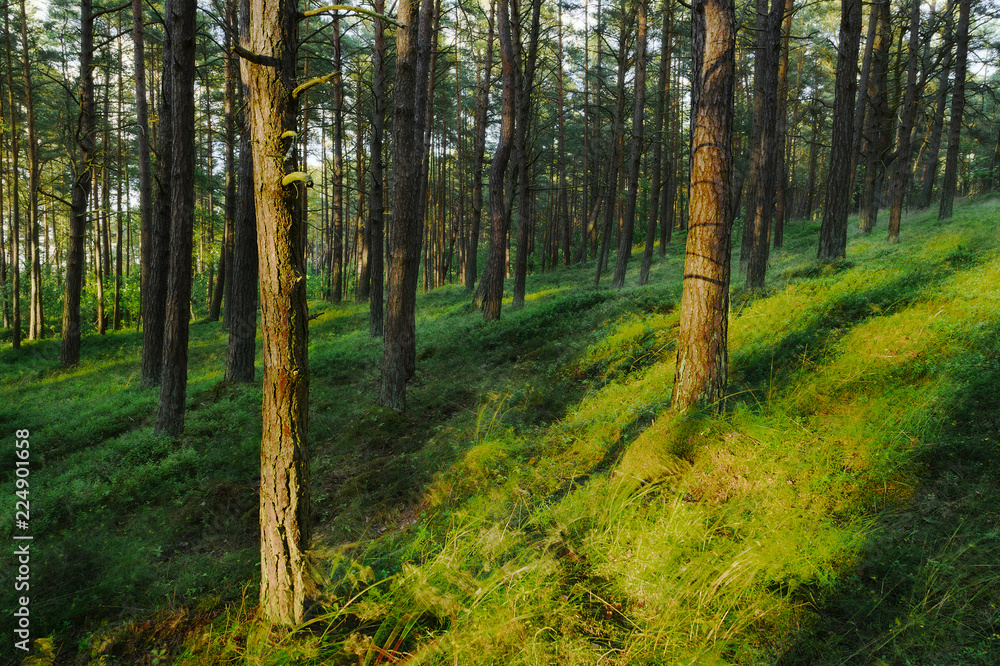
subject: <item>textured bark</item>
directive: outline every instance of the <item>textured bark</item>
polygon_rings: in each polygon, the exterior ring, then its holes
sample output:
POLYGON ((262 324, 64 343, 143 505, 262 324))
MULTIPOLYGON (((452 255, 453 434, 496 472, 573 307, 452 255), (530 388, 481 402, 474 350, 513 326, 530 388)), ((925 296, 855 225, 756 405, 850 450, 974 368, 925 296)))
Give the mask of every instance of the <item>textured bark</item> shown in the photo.
MULTIPOLYGON (((225 380, 232 382, 253 382, 255 372, 255 349, 257 324, 258 288, 258 269, 256 211, 254 197, 254 169, 251 137, 247 121, 247 110, 243 101, 246 97, 245 86, 241 82, 239 104, 240 144, 236 199, 235 203, 231 287, 226 306, 229 328, 225 380)), ((248 14, 248 10, 242 10, 242 14, 248 14)), ((240 66, 234 62, 234 68, 240 66)))
POLYGON ((21 20, 20 25, 22 45, 22 75, 24 84, 27 139, 26 153, 28 162, 29 187, 28 192, 29 199, 27 212, 29 264, 30 278, 28 340, 34 340, 44 338, 42 302, 41 293, 41 267, 38 214, 39 168, 34 107, 34 94, 31 75, 30 48, 27 30, 27 14, 25 10, 25 1, 21 0, 20 5, 21 20))
POLYGON ((144 286, 142 303, 143 311, 143 343, 141 381, 143 387, 160 386, 162 377, 170 230, 172 141, 173 137, 172 80, 173 73, 172 60, 173 42, 168 31, 164 36, 163 51, 163 64, 160 83, 159 115, 156 142, 157 161, 155 178, 156 194, 148 231, 143 234, 143 260, 146 280, 144 286))
POLYGON ((558 104, 558 157, 559 181, 558 208, 562 233, 562 241, 564 260, 564 265, 569 267, 571 260, 571 247, 572 233, 567 192, 567 171, 565 153, 565 93, 563 63, 563 47, 562 4, 558 4, 558 43, 557 66, 558 104))
MULTIPOLYGON (((12 349, 20 349, 22 332, 20 293, 20 224, 19 185, 19 131, 18 107, 14 99, 13 71, 11 53, 12 38, 9 25, 10 13, 9 2, 5 2, 4 12, 5 34, 7 38, 6 59, 8 110, 9 114, 11 166, 12 177, 8 188, 11 195, 11 255, 10 268, 11 272, 12 320, 12 349)), ((78 287, 76 298, 76 329, 75 344, 75 352, 71 349, 67 350, 65 335, 63 345, 63 366, 75 365, 79 358, 79 304, 80 296, 78 287), (72 358, 65 357, 68 350, 72 358)), ((81 274, 77 281, 82 280, 83 234, 86 230, 84 225, 81 229, 79 269, 81 274)), ((81 0, 81 24, 89 15, 86 4, 93 0, 81 0)), ((72 244, 74 227, 71 220, 70 231, 72 244)), ((67 277, 69 278, 69 262, 71 258, 67 259, 67 277)), ((65 314, 64 316, 64 332, 66 329, 65 314)), ((92 20, 91 22, 91 45, 92 43, 92 20)))
POLYGON ((408 362, 415 356, 415 301, 423 228, 420 188, 424 109, 420 105, 420 99, 426 100, 426 93, 419 93, 422 87, 426 91, 428 63, 421 63, 425 55, 429 58, 429 45, 426 51, 420 48, 421 34, 429 35, 434 5, 428 0, 423 0, 423 7, 419 9, 417 0, 402 0, 398 8, 398 20, 406 26, 398 29, 392 136, 393 162, 393 190, 387 290, 379 402, 383 406, 399 411, 405 410, 405 383, 413 376, 408 362))
POLYGON ((786 133, 788 117, 788 64, 792 17, 794 13, 794 0, 784 0, 784 15, 781 40, 781 47, 777 88, 778 98, 777 102, 776 137, 776 167, 775 171, 776 185, 774 218, 772 235, 774 248, 780 248, 783 244, 783 233, 787 210, 787 195, 788 173, 785 160, 787 138, 786 133))
MULTIPOLYGON (((673 41, 673 24, 672 3, 666 0, 663 4, 662 32, 657 94, 653 125, 652 188, 649 205, 646 240, 640 272, 639 285, 648 284, 652 260, 661 199, 664 188, 671 185, 669 176, 662 182, 661 177, 663 170, 664 117, 666 113, 666 105, 669 98, 673 41)), ((664 223, 667 215, 664 211, 664 223)))
POLYGON ((484 317, 486 321, 497 320, 500 315, 504 276, 504 268, 509 220, 504 205, 504 178, 513 143, 515 112, 515 92, 517 88, 517 75, 511 33, 511 18, 508 0, 497 0, 497 25, 500 47, 503 85, 500 134, 490 171, 490 205, 491 231, 489 252, 482 282, 484 317))
POLYGON ((612 115, 612 130, 605 187, 605 203, 603 227, 601 231, 600 248, 595 274, 594 287, 599 287, 601 275, 606 266, 608 260, 614 217, 617 208, 619 175, 621 156, 620 149, 624 130, 625 74, 628 60, 626 50, 627 21, 622 19, 619 37, 619 50, 617 54, 617 74, 616 95, 612 115))
POLYGON ((721 410, 725 395, 728 367, 727 337, 729 298, 731 218, 729 208, 729 180, 731 175, 735 28, 735 12, 732 0, 694 0, 692 14, 693 88, 696 97, 690 185, 691 194, 675 381, 672 400, 673 410, 684 411, 692 407, 709 406, 721 410))
POLYGON ((833 113, 833 125, 826 195, 817 257, 821 262, 830 262, 845 258, 846 254, 847 221, 851 198, 844 193, 849 193, 852 179, 850 172, 853 137, 853 114, 857 89, 857 66, 862 20, 862 0, 842 0, 842 10, 835 84, 835 95, 833 113))
POLYGON ((307 436, 308 388, 305 240, 298 190, 302 182, 281 185, 285 174, 296 171, 297 151, 291 150, 297 117, 297 103, 290 93, 295 87, 298 28, 296 3, 290 0, 275 2, 251 0, 248 14, 241 15, 241 43, 244 49, 274 64, 267 65, 241 60, 241 72, 247 88, 248 122, 253 150, 253 182, 257 219, 258 255, 260 270, 264 376, 263 385, 260 510, 261 562, 260 606, 267 622, 293 626, 304 619, 308 580, 306 558, 310 532, 309 515, 307 436))
POLYGON ((165 16, 173 44, 171 63, 172 139, 170 222, 170 257, 167 287, 166 314, 164 329, 163 364, 159 405, 155 428, 156 432, 176 435, 183 432, 186 391, 189 328, 191 305, 191 262, 193 249, 195 141, 190 128, 194 126, 195 28, 196 0, 168 0, 165 16))
POLYGON ((238 74, 238 66, 237 57, 232 49, 232 37, 236 29, 236 0, 226 0, 226 14, 225 21, 229 31, 225 34, 224 79, 224 121, 225 163, 224 216, 224 239, 222 253, 225 257, 225 263, 220 256, 220 281, 223 285, 223 292, 219 297, 225 305, 223 312, 223 327, 228 330, 231 324, 231 303, 234 286, 233 275, 237 186, 237 165, 235 152, 236 136, 236 117, 238 74))
POLYGON ((775 193, 776 169, 779 149, 777 133, 778 77, 781 22, 785 0, 772 0, 769 11, 767 0, 758 0, 758 47, 755 62, 753 110, 755 122, 754 143, 751 148, 751 179, 755 184, 748 199, 745 227, 750 233, 743 238, 747 241, 746 285, 748 289, 760 289, 764 287, 770 244, 770 235, 775 193))
POLYGON ((952 62, 953 42, 952 28, 953 20, 953 0, 948 0, 945 12, 945 35, 941 47, 944 51, 933 120, 927 148, 927 158, 923 171, 919 207, 926 208, 931 204, 934 185, 940 161, 940 148, 949 88, 949 80, 952 62))
POLYGON ((635 90, 631 132, 631 152, 629 166, 629 181, 615 271, 612 281, 612 288, 621 289, 624 284, 627 267, 632 251, 632 241, 639 185, 639 173, 641 165, 644 133, 643 116, 645 105, 647 18, 647 0, 638 0, 634 86, 635 90))
POLYGON ((523 308, 526 286, 527 257, 530 252, 529 241, 529 231, 531 226, 532 194, 532 179, 529 172, 529 125, 532 113, 532 95, 537 59, 540 8, 541 0, 533 0, 528 49, 519 88, 516 92, 517 108, 517 116, 515 120, 515 147, 520 186, 518 197, 518 220, 517 243, 514 266, 514 278, 512 308, 523 308))
POLYGON ((886 89, 888 70, 889 50, 892 40, 888 0, 873 3, 872 14, 876 27, 876 33, 873 37, 872 69, 865 95, 869 102, 869 108, 863 134, 867 137, 864 158, 864 175, 860 200, 859 230, 865 233, 871 232, 876 223, 886 166, 885 161, 890 145, 890 120, 886 89))
POLYGON ((971 0, 960 0, 959 21, 957 26, 955 64, 955 74, 949 130, 948 148, 942 184, 938 219, 949 219, 952 215, 957 186, 958 157, 965 102, 965 92, 969 35, 970 10, 971 0))
POLYGON ((332 222, 333 228, 332 251, 330 268, 332 283, 329 301, 340 304, 343 295, 344 257, 344 242, 343 163, 343 100, 341 41, 339 26, 339 19, 335 13, 333 21, 334 71, 338 73, 333 82, 333 109, 334 117, 333 162, 332 222))
POLYGON ((880 4, 876 1, 871 3, 867 30, 855 106, 853 126, 854 130, 851 154, 851 191, 853 195, 856 174, 858 165, 862 157, 862 147, 866 132, 865 121, 871 101, 869 93, 871 82, 872 66, 880 11, 876 5, 880 4))
POLYGON ((483 205, 483 180, 482 176, 486 138, 487 116, 492 65, 492 56, 494 37, 495 0, 491 0, 488 27, 488 34, 483 66, 480 76, 480 84, 477 96, 475 142, 472 171, 473 185, 472 216, 466 251, 465 280, 466 289, 473 290, 476 284, 479 240, 483 205))
MULTIPOLYGON (((384 178, 383 141, 385 118, 385 70, 386 42, 384 34, 385 24, 376 18, 374 29, 375 37, 373 60, 372 91, 373 107, 372 130, 370 140, 370 161, 369 222, 370 243, 369 332, 372 337, 379 337, 383 334, 384 300, 384 178)), ((374 6, 376 13, 384 13, 384 0, 375 0, 374 6)))
POLYGON ((899 137, 896 153, 895 170, 890 183, 890 194, 891 206, 887 241, 891 243, 899 242, 900 224, 905 194, 911 174, 911 137, 916 115, 916 101, 918 93, 917 76, 919 49, 920 0, 911 0, 910 33, 908 49, 906 90, 900 117, 898 133, 899 137))
POLYGON ((71 206, 66 265, 66 282, 64 299, 61 360, 63 368, 79 364, 80 346, 80 305, 83 275, 84 249, 88 205, 92 181, 91 164, 94 158, 94 132, 95 122, 93 68, 93 33, 92 0, 81 0, 81 37, 80 64, 81 81, 80 94, 80 112, 76 140, 78 148, 76 172, 71 194, 71 206))

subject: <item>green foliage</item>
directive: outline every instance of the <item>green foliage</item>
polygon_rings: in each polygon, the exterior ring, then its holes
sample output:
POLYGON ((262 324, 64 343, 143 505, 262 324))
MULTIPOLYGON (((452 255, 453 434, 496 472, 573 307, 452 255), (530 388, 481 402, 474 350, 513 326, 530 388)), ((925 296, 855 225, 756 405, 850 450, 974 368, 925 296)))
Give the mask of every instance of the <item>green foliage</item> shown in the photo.
POLYGON ((998 479, 996 465, 1000 404, 1000 261, 992 227, 997 204, 971 204, 944 226, 922 213, 904 219, 904 244, 889 247, 873 237, 851 238, 848 263, 818 268, 812 260, 816 225, 791 225, 764 294, 734 293, 730 326, 731 394, 726 414, 669 414, 682 242, 654 265, 652 284, 611 293, 591 290, 592 264, 532 277, 526 307, 485 325, 462 286, 437 289, 418 300, 418 367, 403 415, 373 406, 382 346, 368 337, 364 306, 312 304, 310 424, 314 526, 312 610, 305 626, 291 633, 265 627, 254 617, 260 387, 220 384, 225 338, 216 324, 193 326, 187 433, 177 440, 151 435, 156 393, 135 388, 139 337, 129 332, 84 338, 84 362, 74 371, 59 371, 57 342, 30 343, 18 354, 0 352, 0 420, 32 430, 33 527, 48 546, 38 555, 39 591, 38 626, 79 659, 198 664, 591 663, 894 663, 991 664, 1000 659, 998 479))

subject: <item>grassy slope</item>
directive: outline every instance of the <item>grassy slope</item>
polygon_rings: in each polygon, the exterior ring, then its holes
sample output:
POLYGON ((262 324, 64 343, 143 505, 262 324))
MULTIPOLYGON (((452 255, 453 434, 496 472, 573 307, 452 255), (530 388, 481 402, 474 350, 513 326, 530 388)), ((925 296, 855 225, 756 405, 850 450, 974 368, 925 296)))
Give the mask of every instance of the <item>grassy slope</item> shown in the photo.
MULTIPOLYGON (((221 383, 226 335, 214 323, 193 326, 187 430, 177 442, 151 435, 156 393, 137 388, 137 334, 87 337, 80 369, 61 372, 54 340, 0 353, 0 424, 32 430, 33 619, 36 636, 50 634, 61 661, 105 658, 105 663, 389 663, 409 652, 429 663, 958 663, 1000 663, 1000 475, 996 468, 1000 423, 1000 255, 994 229, 1000 203, 969 204, 946 226, 921 213, 905 220, 903 245, 887 246, 880 235, 851 239, 846 264, 819 269, 813 260, 816 224, 793 223, 788 246, 773 256, 768 295, 755 297, 733 290, 730 409, 723 417, 669 415, 682 248, 675 245, 653 271, 650 287, 591 291, 592 264, 531 278, 527 307, 485 326, 460 286, 438 289, 418 301, 418 371, 404 416, 372 406, 381 346, 368 338, 364 307, 321 305, 311 328, 311 433, 317 602, 310 629, 287 636, 266 632, 254 618, 260 385, 233 387, 221 383)), ((2 608, 11 609, 10 555, 3 555, 2 608)), ((11 526, 13 502, 7 502, 2 523, 11 526)))

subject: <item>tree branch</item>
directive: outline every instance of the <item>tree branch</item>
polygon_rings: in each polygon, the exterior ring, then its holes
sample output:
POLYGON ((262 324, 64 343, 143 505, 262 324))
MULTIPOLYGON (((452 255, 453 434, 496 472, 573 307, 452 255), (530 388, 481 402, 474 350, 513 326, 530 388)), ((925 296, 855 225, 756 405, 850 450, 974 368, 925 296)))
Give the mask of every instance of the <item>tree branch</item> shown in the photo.
POLYGON ((353 12, 361 14, 384 21, 395 26, 405 28, 405 25, 385 15, 376 13, 376 12, 359 7, 348 5, 329 5, 312 10, 309 10, 299 14, 299 20, 324 13, 333 12, 344 12, 348 13, 353 12))

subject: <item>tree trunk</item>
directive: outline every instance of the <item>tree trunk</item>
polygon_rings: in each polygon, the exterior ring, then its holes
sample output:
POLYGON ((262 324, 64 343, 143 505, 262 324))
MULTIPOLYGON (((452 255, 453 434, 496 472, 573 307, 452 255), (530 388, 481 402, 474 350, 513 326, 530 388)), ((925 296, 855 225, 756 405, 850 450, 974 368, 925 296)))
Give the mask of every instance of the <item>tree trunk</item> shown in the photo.
MULTIPOLYGON (((384 312, 384 249, 383 245, 384 225, 384 178, 383 141, 385 117, 385 73, 386 42, 384 34, 385 24, 376 18, 374 27, 375 33, 372 84, 373 112, 370 145, 369 239, 370 247, 369 328, 371 337, 378 337, 383 334, 384 312)), ((384 13, 384 0, 375 0, 374 10, 380 14, 384 13)))
POLYGON ((971 0, 959 0, 960 4, 955 61, 955 76, 949 130, 948 148, 942 185, 938 220, 948 219, 952 216, 954 199, 956 195, 958 170, 958 160, 960 145, 960 139, 965 103, 965 93, 971 0))
MULTIPOLYGON (((660 180, 663 170, 664 117, 668 114, 666 108, 669 98, 672 73, 673 21, 672 3, 666 0, 663 5, 662 31, 659 72, 656 105, 654 114, 652 172, 652 189, 650 197, 645 248, 640 272, 639 285, 648 284, 651 266, 661 199, 664 187, 669 187, 671 178, 667 177, 665 183, 660 180)), ((664 222, 666 222, 666 211, 664 211, 664 222)))
POLYGON ((520 88, 516 91, 517 107, 517 116, 515 120, 515 146, 519 175, 517 251, 515 257, 512 309, 523 307, 526 287, 527 257, 530 251, 529 244, 530 212, 533 206, 532 179, 529 172, 529 125, 532 114, 532 96, 537 59, 537 50, 539 30, 539 20, 541 0, 532 0, 532 14, 528 48, 520 88))
POLYGON ((248 122, 253 150, 254 189, 257 218, 258 254, 260 269, 264 375, 263 386, 260 507, 261 567, 260 607, 267 622, 291 626, 300 623, 304 617, 308 578, 305 553, 310 543, 307 438, 308 386, 305 239, 298 189, 305 185, 300 179, 285 185, 283 179, 297 171, 297 152, 292 148, 297 117, 297 103, 294 97, 298 35, 297 3, 287 0, 276 2, 251 0, 248 12, 241 12, 241 44, 244 50, 268 60, 263 65, 243 59, 240 72, 247 87, 248 122))
POLYGON ((334 116, 332 217, 333 231, 331 267, 332 284, 330 298, 331 303, 340 303, 343 295, 344 255, 344 247, 343 158, 343 98, 341 40, 338 15, 334 13, 333 24, 333 39, 334 53, 333 66, 338 75, 333 78, 334 116))
POLYGON ((620 150, 623 133, 623 121, 625 94, 625 72, 628 60, 626 50, 627 21, 622 16, 619 38, 619 50, 617 56, 617 75, 616 96, 612 119, 612 135, 610 141, 610 157, 607 170, 607 180, 605 186, 605 205, 603 226, 594 283, 595 288, 599 287, 601 273, 605 268, 608 260, 614 215, 617 209, 619 188, 620 150))
POLYGON ((428 64, 422 60, 429 57, 429 45, 425 52, 420 46, 426 32, 428 45, 433 11, 432 2, 425 0, 419 10, 417 0, 402 0, 398 9, 398 20, 405 25, 397 30, 397 50, 392 137, 393 161, 393 191, 387 291, 379 404, 398 411, 405 410, 405 383, 411 378, 410 359, 415 357, 415 301, 423 228, 420 187, 424 111, 420 99, 426 101, 426 93, 420 93, 421 86, 426 90, 428 64))
POLYGON ((491 232, 489 252, 483 278, 483 308, 485 321, 492 321, 499 318, 503 291, 505 254, 509 220, 506 215, 503 186, 505 173, 512 149, 515 115, 515 92, 518 88, 516 67, 511 34, 511 16, 508 0, 497 0, 497 22, 501 56, 503 85, 500 135, 490 172, 490 198, 491 232))
POLYGON ((729 184, 732 162, 731 144, 732 136, 735 33, 735 10, 732 0, 694 0, 692 15, 692 29, 694 120, 690 177, 690 214, 685 263, 676 369, 672 401, 673 410, 682 411, 706 405, 721 411, 727 383, 728 361, 727 340, 729 297, 731 219, 729 201, 729 184))
MULTIPOLYGON (((231 382, 253 382, 255 372, 255 347, 257 324, 258 288, 258 268, 256 214, 254 187, 253 145, 244 100, 247 96, 245 85, 241 82, 239 104, 240 147, 238 177, 234 179, 237 187, 233 225, 233 242, 231 287, 226 308, 229 319, 229 336, 225 380, 231 382)), ((249 10, 243 8, 244 15, 249 10)), ((234 62, 234 68, 240 65, 234 62)))
POLYGON ((27 14, 25 10, 25 0, 20 1, 22 52, 22 73, 24 85, 27 132, 27 156, 29 167, 28 243, 30 279, 28 340, 40 339, 44 337, 41 291, 41 270, 38 213, 39 166, 38 161, 38 148, 35 127, 34 99, 31 75, 30 48, 27 30, 27 14))
POLYGON ((491 0, 488 22, 488 35, 479 88, 477 95, 475 144, 472 169, 473 187, 472 217, 466 252, 465 285, 467 290, 473 290, 476 286, 478 250, 483 203, 483 193, 482 176, 485 148, 489 91, 491 78, 494 32, 495 0, 491 0))
POLYGON ((780 61, 778 70, 776 136, 776 167, 775 172, 776 188, 773 230, 773 248, 783 247, 783 236, 784 224, 787 212, 787 194, 788 172, 785 161, 785 156, 787 139, 786 134, 788 115, 788 60, 792 18, 794 11, 794 0, 784 0, 784 16, 781 39, 780 61))
MULTIPOLYGON (((66 283, 64 301, 61 358, 61 366, 67 367, 79 364, 80 348, 80 304, 81 298, 87 213, 92 181, 92 164, 94 157, 94 131, 95 123, 93 65, 93 33, 92 0, 81 0, 80 98, 80 110, 76 140, 79 150, 76 172, 72 190, 66 265, 66 283)), ((19 317, 15 309, 15 324, 19 317)))
POLYGON ((155 432, 177 435, 183 432, 187 375, 188 340, 191 305, 191 262, 193 245, 195 142, 190 128, 194 127, 195 29, 196 0, 168 0, 164 14, 172 40, 171 79, 172 116, 172 155, 170 177, 170 254, 164 334, 162 379, 158 411, 155 432))
POLYGON ((951 69, 953 42, 952 28, 953 20, 953 0, 948 0, 945 12, 945 35, 941 47, 944 51, 942 66, 939 82, 934 115, 927 150, 927 160, 924 166, 919 206, 922 209, 930 206, 940 159, 940 147, 949 87, 949 77, 951 69))
POLYGON ((895 171, 890 182, 891 207, 887 242, 894 243, 899 242, 900 223, 906 190, 911 174, 911 137, 916 115, 917 83, 917 75, 919 48, 920 0, 911 0, 910 33, 908 50, 907 77, 906 91, 899 126, 899 136, 896 154, 895 171))
POLYGON ((173 124, 172 85, 173 68, 171 64, 173 57, 173 42, 170 33, 165 32, 163 46, 163 61, 157 132, 156 193, 149 228, 143 232, 142 261, 145 270, 142 302, 143 310, 143 344, 141 382, 142 387, 160 386, 162 378, 167 289, 171 210, 171 175, 173 124))
POLYGON ((846 256, 847 221, 851 198, 844 193, 849 193, 852 179, 850 172, 855 99, 857 90, 857 76, 856 72, 862 21, 862 0, 842 0, 842 14, 841 18, 833 116, 832 144, 826 194, 817 258, 822 262, 830 262, 842 259, 846 256))
POLYGON ((779 148, 777 135, 778 77, 781 29, 784 0, 771 0, 769 11, 767 0, 758 0, 758 48, 755 60, 754 95, 755 143, 752 147, 750 168, 755 186, 751 191, 753 198, 747 201, 748 209, 745 224, 750 231, 747 258, 746 287, 751 290, 764 288, 770 244, 770 238, 775 192, 776 171, 779 148))
MULTIPOLYGON (((5 2, 4 12, 5 32, 7 39, 6 57, 8 108, 10 124, 11 180, 8 189, 11 194, 11 230, 10 234, 11 250, 10 268, 11 272, 12 320, 12 348, 17 351, 21 346, 20 267, 19 151, 18 127, 19 123, 17 105, 14 99, 13 71, 11 53, 12 37, 9 24, 10 14, 9 2, 5 2)), ((66 326, 64 321, 63 366, 74 365, 79 361, 79 292, 76 297, 77 307, 75 355, 67 359, 65 337, 66 326)), ((82 275, 82 235, 86 229, 82 226, 80 245, 80 270, 82 275)), ((81 23, 88 14, 82 6, 81 11, 81 23)), ((71 239, 74 232, 71 221, 71 239)), ((80 0, 84 4, 92 0, 80 0)))
POLYGON ((222 252, 226 258, 225 264, 220 260, 220 273, 226 267, 222 299, 225 305, 223 312, 223 327, 229 331, 232 322, 231 303, 234 286, 233 265, 234 261, 235 225, 237 186, 235 149, 236 137, 236 114, 238 75, 238 63, 232 49, 232 35, 236 32, 237 14, 236 0, 226 0, 226 11, 225 22, 229 29, 225 37, 224 128, 225 136, 224 240, 222 252))
POLYGON ((566 162, 565 153, 565 93, 563 63, 563 39, 562 4, 558 4, 558 42, 557 65, 558 89, 558 147, 559 193, 558 208, 561 224, 564 265, 569 267, 571 260, 571 249, 572 231, 568 203, 566 162))
POLYGON ((860 200, 859 231, 870 234, 876 223, 886 166, 885 160, 890 147, 890 121, 886 90, 888 71, 889 47, 893 41, 890 22, 888 0, 880 0, 872 5, 872 15, 876 24, 876 33, 873 38, 872 70, 865 96, 869 101, 869 109, 863 133, 867 138, 864 159, 864 176, 860 200))
POLYGON ((631 256, 633 232, 639 185, 639 174, 642 157, 643 139, 643 117, 645 105, 647 18, 647 0, 638 0, 638 23, 637 28, 634 83, 635 93, 631 132, 631 153, 628 190, 621 236, 619 244, 615 272, 612 282, 612 288, 621 289, 624 283, 628 263, 631 256))

